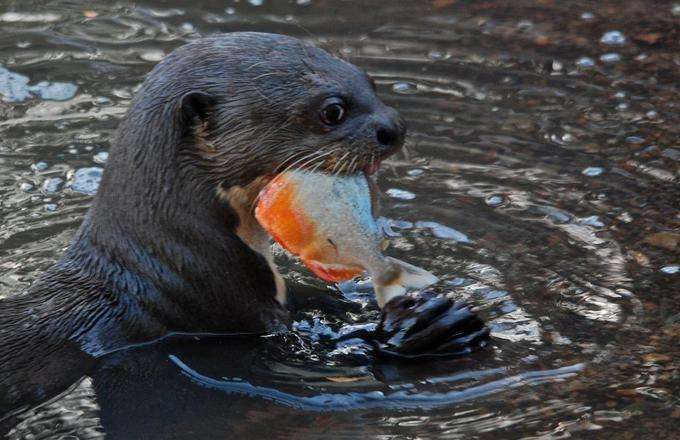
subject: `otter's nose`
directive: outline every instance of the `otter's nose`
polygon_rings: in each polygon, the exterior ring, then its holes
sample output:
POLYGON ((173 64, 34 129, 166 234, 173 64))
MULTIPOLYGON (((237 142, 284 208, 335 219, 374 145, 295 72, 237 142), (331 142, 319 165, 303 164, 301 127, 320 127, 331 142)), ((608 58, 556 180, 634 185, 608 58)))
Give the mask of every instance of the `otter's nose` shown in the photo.
POLYGON ((394 152, 403 145, 405 134, 406 132, 405 125, 395 110, 391 108, 387 108, 383 115, 376 121, 376 139, 381 150, 389 154, 394 152))

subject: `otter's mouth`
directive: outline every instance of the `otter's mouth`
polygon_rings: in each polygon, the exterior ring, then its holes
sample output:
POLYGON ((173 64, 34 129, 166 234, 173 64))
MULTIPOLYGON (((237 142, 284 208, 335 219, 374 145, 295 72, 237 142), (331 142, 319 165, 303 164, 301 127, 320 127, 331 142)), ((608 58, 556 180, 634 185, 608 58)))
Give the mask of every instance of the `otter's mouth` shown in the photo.
POLYGON ((293 161, 289 164, 283 164, 277 168, 275 174, 281 174, 291 170, 304 170, 314 172, 319 172, 331 175, 350 175, 362 172, 368 176, 376 174, 385 158, 383 155, 366 155, 362 154, 350 156, 348 153, 338 154, 320 153, 310 159, 293 161))

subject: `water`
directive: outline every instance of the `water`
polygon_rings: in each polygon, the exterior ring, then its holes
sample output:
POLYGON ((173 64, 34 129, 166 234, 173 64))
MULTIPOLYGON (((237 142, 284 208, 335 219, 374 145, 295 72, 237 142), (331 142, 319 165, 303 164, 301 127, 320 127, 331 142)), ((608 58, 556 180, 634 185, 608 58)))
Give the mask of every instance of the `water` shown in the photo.
MULTIPOLYGON (((373 358, 360 343, 337 348, 324 338, 378 318, 366 283, 348 283, 342 289, 353 308, 335 313, 311 307, 296 315, 296 336, 269 338, 208 338, 163 342, 111 356, 105 368, 91 372, 61 396, 2 425, 9 438, 95 438, 108 433, 109 438, 301 438, 334 437, 558 438, 600 435, 606 438, 671 438, 680 421, 677 397, 680 320, 678 269, 678 170, 680 46, 677 39, 678 4, 651 1, 601 2, 516 1, 512 2, 373 2, 370 14, 363 2, 282 1, 243 2, 99 2, 0 2, 0 297, 18 293, 59 257, 88 207, 115 128, 146 72, 170 50, 196 37, 221 31, 256 30, 285 33, 313 41, 365 68, 374 77, 383 100, 399 108, 409 125, 408 150, 387 163, 378 183, 391 194, 383 200, 383 214, 392 236, 392 254, 435 272, 442 280, 437 289, 475 304, 493 329, 494 349, 465 359, 402 363, 373 358)), ((289 278, 316 284, 307 271, 280 253, 276 255, 289 278)))

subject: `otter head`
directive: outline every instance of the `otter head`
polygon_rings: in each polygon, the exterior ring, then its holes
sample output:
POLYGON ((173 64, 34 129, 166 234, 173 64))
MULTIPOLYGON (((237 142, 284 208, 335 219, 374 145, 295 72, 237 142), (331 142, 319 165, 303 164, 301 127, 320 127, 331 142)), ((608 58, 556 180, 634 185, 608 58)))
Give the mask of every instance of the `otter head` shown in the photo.
POLYGON ((358 68, 298 39, 279 35, 255 33, 233 33, 199 39, 172 52, 153 69, 137 93, 118 131, 96 199, 82 230, 90 235, 90 240, 124 267, 131 267, 156 286, 177 310, 189 307, 203 307, 204 313, 195 312, 198 318, 222 307, 245 320, 252 315, 248 310, 261 308, 262 301, 273 300, 273 290, 282 301, 283 283, 272 263, 268 238, 253 216, 255 197, 268 180, 288 168, 309 168, 331 173, 375 172, 381 160, 397 150, 403 143, 406 127, 395 111, 377 98, 371 79, 358 68))
POLYGON ((375 85, 364 71, 316 47, 294 38, 277 35, 253 33, 239 33, 212 38, 186 46, 175 53, 173 58, 183 58, 191 63, 180 79, 191 89, 181 96, 178 104, 188 125, 188 142, 184 153, 188 155, 188 160, 225 188, 235 185, 245 185, 257 177, 271 176, 288 168, 310 168, 332 173, 352 173, 363 170, 370 174, 376 171, 380 161, 401 147, 405 133, 405 125, 395 110, 382 103, 375 93, 375 85))

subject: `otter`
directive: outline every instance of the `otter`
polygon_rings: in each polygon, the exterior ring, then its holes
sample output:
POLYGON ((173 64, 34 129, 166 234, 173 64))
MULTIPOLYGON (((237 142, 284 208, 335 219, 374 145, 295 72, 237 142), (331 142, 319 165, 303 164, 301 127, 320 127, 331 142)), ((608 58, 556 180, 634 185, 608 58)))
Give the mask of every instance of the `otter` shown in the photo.
MULTIPOLYGON (((381 161, 402 147, 406 130, 404 120, 376 96, 374 83, 363 70, 313 45, 288 36, 260 33, 231 33, 202 38, 173 51, 152 70, 137 93, 119 127, 98 192, 64 256, 21 294, 0 300, 0 415, 43 400, 63 390, 81 371, 74 365, 86 365, 105 355, 131 345, 152 341, 171 333, 271 332, 287 327, 287 288, 270 255, 269 238, 253 217, 253 204, 260 189, 276 174, 290 167, 311 167, 329 172, 375 172, 381 161)), ((432 323, 440 330, 455 326, 461 320, 436 321, 450 305, 437 304, 438 310, 417 321, 420 330, 432 323)), ((417 300, 386 308, 398 317, 419 312, 417 300)), ((466 315, 464 334, 477 332, 477 340, 484 338, 482 320, 466 315)), ((392 318, 389 327, 396 330, 398 318, 392 318)))

